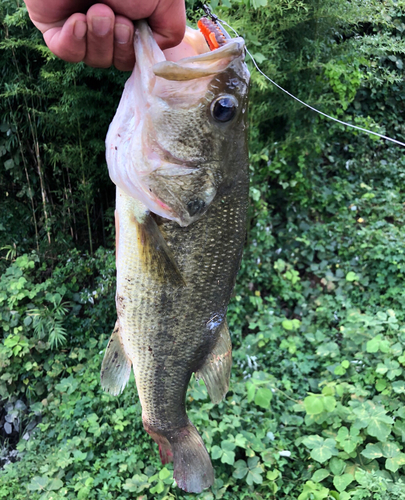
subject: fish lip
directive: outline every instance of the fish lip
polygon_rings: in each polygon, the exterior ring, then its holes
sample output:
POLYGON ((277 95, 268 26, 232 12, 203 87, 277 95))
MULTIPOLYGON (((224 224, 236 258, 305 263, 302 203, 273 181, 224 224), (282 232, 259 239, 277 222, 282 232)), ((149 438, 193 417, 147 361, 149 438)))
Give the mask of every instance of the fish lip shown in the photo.
POLYGON ((233 60, 245 56, 245 43, 243 38, 239 37, 231 39, 227 39, 223 45, 218 48, 213 50, 209 50, 203 34, 198 30, 187 27, 185 38, 178 47, 184 42, 193 48, 193 50, 200 51, 195 55, 182 58, 174 62, 167 58, 164 52, 159 48, 151 30, 145 21, 136 21, 135 26, 134 47, 138 64, 143 67, 149 67, 150 77, 161 77, 170 80, 187 80, 215 74, 226 69, 233 60), (173 68, 183 76, 180 78, 172 78, 173 74, 173 68), (202 42, 207 51, 202 52, 202 42))
POLYGON ((227 69, 234 59, 244 58, 245 54, 245 44, 243 38, 239 38, 231 39, 222 46, 212 51, 181 59, 176 62, 173 62, 168 60, 156 62, 151 69, 155 76, 174 81, 185 81, 214 75, 227 69))

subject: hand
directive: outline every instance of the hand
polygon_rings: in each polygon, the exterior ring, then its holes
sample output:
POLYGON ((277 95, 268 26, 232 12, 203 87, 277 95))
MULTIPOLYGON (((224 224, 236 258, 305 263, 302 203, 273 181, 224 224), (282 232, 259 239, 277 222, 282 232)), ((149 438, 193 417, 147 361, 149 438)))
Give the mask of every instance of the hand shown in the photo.
POLYGON ((83 61, 90 66, 106 68, 114 64, 117 69, 125 71, 132 70, 135 62, 133 43, 134 28, 132 20, 147 19, 157 42, 162 49, 172 47, 179 44, 183 37, 185 29, 185 7, 184 0, 106 0, 102 3, 94 3, 90 0, 24 0, 33 23, 43 34, 46 44, 53 53, 62 59, 69 62, 76 62, 83 61))

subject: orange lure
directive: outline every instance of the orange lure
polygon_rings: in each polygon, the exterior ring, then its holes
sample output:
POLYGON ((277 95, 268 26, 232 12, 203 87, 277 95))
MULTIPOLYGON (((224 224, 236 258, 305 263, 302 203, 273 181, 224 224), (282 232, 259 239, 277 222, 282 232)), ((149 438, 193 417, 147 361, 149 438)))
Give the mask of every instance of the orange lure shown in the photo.
POLYGON ((224 35, 221 31, 219 27, 212 21, 207 18, 203 17, 198 21, 197 25, 201 32, 204 36, 210 48, 210 50, 214 50, 220 47, 226 43, 226 39, 224 35))

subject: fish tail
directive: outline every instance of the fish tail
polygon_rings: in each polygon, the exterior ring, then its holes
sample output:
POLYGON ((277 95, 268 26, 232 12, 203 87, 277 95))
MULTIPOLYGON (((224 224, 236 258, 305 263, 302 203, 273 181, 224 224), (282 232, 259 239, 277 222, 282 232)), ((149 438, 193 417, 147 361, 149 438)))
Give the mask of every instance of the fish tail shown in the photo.
POLYGON ((206 449, 202 439, 195 427, 190 421, 184 427, 171 431, 159 431, 151 426, 144 419, 143 424, 145 429, 158 445, 162 465, 172 461, 174 462, 174 478, 179 488, 187 492, 199 493, 213 484, 214 480, 214 472, 209 455, 206 449))
POLYGON ((189 422, 186 427, 176 430, 169 439, 173 451, 174 471, 174 478, 178 486, 186 492, 200 493, 204 489, 210 487, 214 481, 214 472, 209 455, 201 437, 193 424, 189 422))

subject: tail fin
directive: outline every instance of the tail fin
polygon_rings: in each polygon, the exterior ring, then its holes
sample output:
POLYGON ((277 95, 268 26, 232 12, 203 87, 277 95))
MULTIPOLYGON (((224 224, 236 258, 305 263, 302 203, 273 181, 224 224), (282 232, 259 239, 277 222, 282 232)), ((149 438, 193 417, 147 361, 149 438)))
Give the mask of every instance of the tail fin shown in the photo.
POLYGON ((195 427, 189 422, 187 426, 175 432, 174 436, 168 436, 173 453, 174 471, 174 477, 178 486, 186 492, 200 493, 204 489, 210 487, 214 481, 214 472, 209 455, 206 449, 202 439, 195 427))

